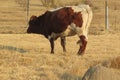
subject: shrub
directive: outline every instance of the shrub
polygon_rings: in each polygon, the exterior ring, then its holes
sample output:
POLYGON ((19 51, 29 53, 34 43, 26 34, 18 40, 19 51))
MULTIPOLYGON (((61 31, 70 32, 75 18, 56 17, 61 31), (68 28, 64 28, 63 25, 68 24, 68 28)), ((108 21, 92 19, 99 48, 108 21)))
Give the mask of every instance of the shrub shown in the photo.
POLYGON ((54 6, 55 5, 54 1, 55 3, 55 0, 41 0, 41 1, 43 5, 43 6, 48 7, 54 6))
POLYGON ((92 3, 92 1, 90 0, 83 0, 83 3, 87 4, 91 6, 93 6, 92 3))
POLYGON ((20 7, 23 7, 25 11, 27 8, 27 6, 28 0, 16 0, 14 1, 20 5, 20 7))

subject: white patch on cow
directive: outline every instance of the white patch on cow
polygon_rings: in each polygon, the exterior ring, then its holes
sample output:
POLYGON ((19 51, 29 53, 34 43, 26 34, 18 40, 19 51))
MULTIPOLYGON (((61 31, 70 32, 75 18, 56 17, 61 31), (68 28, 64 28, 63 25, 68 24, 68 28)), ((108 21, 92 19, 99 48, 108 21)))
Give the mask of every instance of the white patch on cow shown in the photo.
POLYGON ((58 10, 64 7, 60 7, 58 8, 57 8, 49 10, 50 11, 51 11, 53 12, 58 10))
POLYGON ((53 32, 52 31, 51 37, 56 38, 58 36, 60 35, 58 34, 57 34, 53 32))
POLYGON ((49 34, 48 39, 48 40, 52 40, 50 39, 52 38, 49 34))
POLYGON ((88 38, 87 36, 88 32, 88 28, 90 25, 92 18, 93 14, 92 13, 91 7, 90 9, 89 5, 78 5, 79 8, 82 8, 86 9, 82 11, 83 22, 83 26, 81 27, 85 27, 83 29, 83 33, 86 37, 86 41, 88 38))
POLYGON ((61 33, 61 36, 73 36, 77 33, 75 31, 71 29, 71 26, 68 26, 68 27, 65 31, 61 33))
POLYGON ((59 36, 61 36, 61 33, 56 33, 52 32, 51 35, 48 36, 49 41, 51 38, 55 39, 59 36))

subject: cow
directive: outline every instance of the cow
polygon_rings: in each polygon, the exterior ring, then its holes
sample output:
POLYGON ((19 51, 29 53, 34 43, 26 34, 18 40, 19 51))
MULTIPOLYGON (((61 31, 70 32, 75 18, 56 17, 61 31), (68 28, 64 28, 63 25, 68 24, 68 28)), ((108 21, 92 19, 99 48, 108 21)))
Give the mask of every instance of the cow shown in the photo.
POLYGON ((81 46, 80 47, 77 54, 79 55, 83 55, 85 52, 86 47, 88 38, 87 36, 88 32, 88 28, 90 25, 92 18, 92 11, 89 5, 87 5, 83 4, 85 5, 71 6, 67 6, 59 8, 52 10, 47 11, 43 14, 39 16, 38 17, 33 15, 33 17, 32 15, 29 21, 29 26, 27 30, 27 33, 32 33, 41 34, 45 36, 49 41, 51 46, 51 53, 54 53, 54 41, 58 38, 60 37, 61 41, 61 46, 63 47, 63 51, 66 52, 66 46, 65 48, 66 41, 66 37, 71 36, 73 36, 77 34, 80 40, 79 39, 77 43, 81 46))

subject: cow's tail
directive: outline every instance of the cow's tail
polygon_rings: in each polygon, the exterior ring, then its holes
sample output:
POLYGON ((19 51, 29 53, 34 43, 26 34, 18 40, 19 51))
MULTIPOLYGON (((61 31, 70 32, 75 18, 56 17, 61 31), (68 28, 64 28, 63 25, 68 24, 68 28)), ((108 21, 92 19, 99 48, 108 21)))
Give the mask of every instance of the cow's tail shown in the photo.
POLYGON ((89 27, 92 20, 93 15, 92 10, 89 5, 86 5, 85 8, 88 14, 88 17, 86 27, 89 27))

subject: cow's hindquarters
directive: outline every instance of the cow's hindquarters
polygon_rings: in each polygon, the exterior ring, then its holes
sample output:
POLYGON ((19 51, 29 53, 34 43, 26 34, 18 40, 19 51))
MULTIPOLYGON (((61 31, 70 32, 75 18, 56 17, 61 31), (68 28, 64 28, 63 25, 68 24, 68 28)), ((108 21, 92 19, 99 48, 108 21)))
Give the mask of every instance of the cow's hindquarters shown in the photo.
POLYGON ((79 44, 80 42, 80 47, 78 53, 79 55, 83 55, 85 52, 86 47, 88 38, 87 36, 88 32, 88 28, 90 25, 92 18, 92 12, 91 8, 87 5, 80 5, 77 7, 73 7, 73 9, 77 11, 78 14, 80 10, 81 15, 77 15, 79 16, 80 19, 81 17, 80 22, 81 24, 81 18, 82 20, 82 26, 77 26, 77 24, 73 22, 71 25, 71 29, 77 34, 80 39, 78 42, 79 44))

